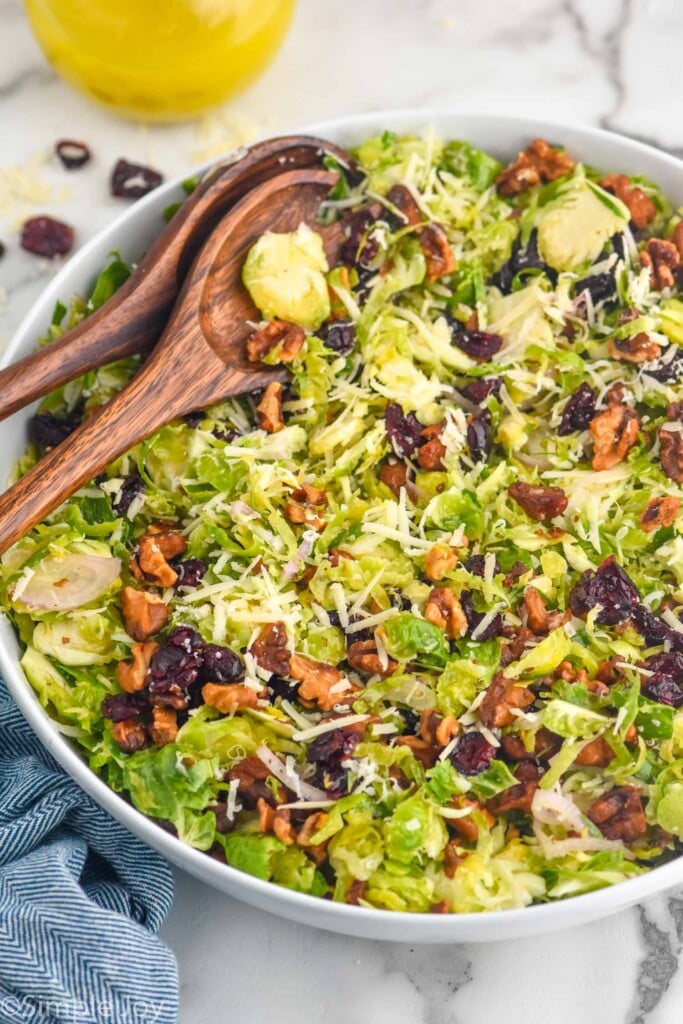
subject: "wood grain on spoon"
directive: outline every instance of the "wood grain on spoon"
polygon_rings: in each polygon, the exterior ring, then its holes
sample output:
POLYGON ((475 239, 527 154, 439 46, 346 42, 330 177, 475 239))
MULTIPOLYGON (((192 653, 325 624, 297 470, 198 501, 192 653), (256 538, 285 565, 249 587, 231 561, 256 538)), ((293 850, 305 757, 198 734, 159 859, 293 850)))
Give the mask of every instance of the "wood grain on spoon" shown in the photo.
POLYGON ((290 169, 320 166, 323 155, 330 153, 343 162, 351 160, 343 150, 315 137, 293 136, 271 139, 251 147, 237 160, 220 164, 207 175, 162 232, 127 281, 105 305, 58 340, 0 371, 0 420, 87 371, 124 357, 144 352, 152 347, 160 335, 187 272, 202 244, 225 213, 251 189, 290 169))
POLYGON ((172 419, 224 399, 265 387, 270 381, 286 379, 286 370, 260 368, 246 361, 245 343, 251 331, 248 321, 260 318, 241 280, 242 267, 249 248, 265 231, 288 232, 306 222, 321 234, 331 263, 341 240, 338 225, 320 227, 314 222, 321 203, 338 177, 321 169, 300 169, 283 173, 251 191, 222 219, 196 257, 162 337, 144 366, 125 388, 44 458, 0 498, 0 554, 129 448, 172 419))

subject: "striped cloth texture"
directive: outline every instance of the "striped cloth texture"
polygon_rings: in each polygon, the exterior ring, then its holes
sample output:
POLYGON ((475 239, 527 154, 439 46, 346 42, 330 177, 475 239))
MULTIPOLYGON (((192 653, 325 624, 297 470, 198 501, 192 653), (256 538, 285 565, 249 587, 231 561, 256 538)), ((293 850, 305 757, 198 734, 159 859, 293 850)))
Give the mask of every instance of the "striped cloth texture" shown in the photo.
POLYGON ((178 1017, 178 970, 173 953, 156 935, 173 901, 173 880, 169 865, 116 822, 65 774, 34 735, 0 679, 0 1023, 9 1024, 172 1024, 178 1017))

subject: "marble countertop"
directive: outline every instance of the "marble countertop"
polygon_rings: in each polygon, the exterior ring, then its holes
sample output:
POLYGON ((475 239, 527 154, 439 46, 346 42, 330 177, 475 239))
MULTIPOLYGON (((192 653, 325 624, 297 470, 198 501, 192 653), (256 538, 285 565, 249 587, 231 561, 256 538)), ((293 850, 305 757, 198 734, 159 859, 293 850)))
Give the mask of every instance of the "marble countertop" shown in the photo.
MULTIPOLYGON (((227 110, 195 123, 154 128, 118 120, 89 104, 54 77, 31 38, 19 0, 0 0, 0 238, 8 249, 0 264, 0 342, 6 341, 54 269, 17 249, 16 229, 24 216, 47 211, 74 224, 80 245, 122 209, 107 193, 106 178, 116 157, 150 163, 171 176, 251 138, 331 116, 401 106, 451 106, 468 111, 527 114, 618 129, 683 155, 683 121, 679 114, 680 52, 683 41, 683 6, 679 0, 533 0, 369 0, 361 7, 344 0, 300 0, 294 27, 278 59, 262 79, 227 110), (55 139, 67 136, 88 140, 95 161, 82 173, 67 177, 46 158, 55 139), (43 192, 27 197, 13 167, 33 164, 43 192)), ((673 1024, 680 1020, 683 997, 683 893, 669 893, 602 922, 553 936, 486 946, 415 946, 370 942, 323 933, 271 917, 233 901, 178 872, 176 904, 162 933, 180 959, 183 1024, 213 1024, 225 1015, 244 1024, 319 1024, 487 1024, 502 1014, 507 1024, 642 1024, 673 1024)))

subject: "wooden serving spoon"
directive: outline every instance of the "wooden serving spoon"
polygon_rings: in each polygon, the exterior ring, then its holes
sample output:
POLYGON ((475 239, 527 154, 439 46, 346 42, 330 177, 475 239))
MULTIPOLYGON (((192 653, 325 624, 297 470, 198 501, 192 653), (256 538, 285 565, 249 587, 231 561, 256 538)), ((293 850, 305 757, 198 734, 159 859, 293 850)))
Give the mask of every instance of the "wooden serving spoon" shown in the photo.
POLYGON ((252 330, 248 322, 260 317, 240 279, 248 248, 266 231, 287 232, 306 222, 321 234, 330 263, 334 264, 342 233, 337 225, 322 227, 314 223, 319 207, 338 177, 323 169, 301 169, 285 172, 252 190, 223 218, 198 253, 163 334, 147 362, 126 387, 100 409, 0 497, 0 554, 64 501, 128 449, 173 419, 226 398, 260 389, 273 381, 287 379, 283 368, 267 369, 246 361, 245 342, 252 330))
POLYGON ((323 140, 305 135, 271 139, 254 145, 235 161, 220 164, 210 171, 160 234, 130 277, 111 299, 92 315, 56 341, 0 371, 0 420, 89 370, 119 359, 146 351, 156 342, 176 299, 183 280, 200 247, 223 215, 252 188, 289 169, 320 166, 323 156, 329 153, 345 166, 352 163, 348 153, 323 140))

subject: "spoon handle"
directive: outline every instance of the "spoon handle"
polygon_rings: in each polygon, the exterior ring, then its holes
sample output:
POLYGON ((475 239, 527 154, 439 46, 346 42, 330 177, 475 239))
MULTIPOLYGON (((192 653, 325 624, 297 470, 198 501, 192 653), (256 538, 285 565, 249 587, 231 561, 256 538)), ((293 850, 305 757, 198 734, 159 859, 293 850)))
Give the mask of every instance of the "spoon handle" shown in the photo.
MULTIPOLYGON (((90 481, 132 446, 175 418, 202 406, 207 386, 201 375, 196 378, 178 372, 175 377, 163 371, 182 368, 158 365, 154 355, 122 391, 100 408, 67 438, 43 457, 32 469, 0 497, 0 555, 81 487, 90 481)), ((234 373, 215 357, 215 373, 223 371, 226 394, 246 393, 282 376, 276 370, 234 373)))
POLYGON ((171 311, 183 279, 202 244, 228 209, 256 186, 287 170, 319 165, 326 151, 343 160, 343 152, 315 137, 291 136, 266 140, 245 151, 237 160, 216 166, 197 187, 156 240, 128 280, 99 310, 54 342, 0 371, 0 420, 85 372, 122 358, 147 351, 156 343, 171 311))

